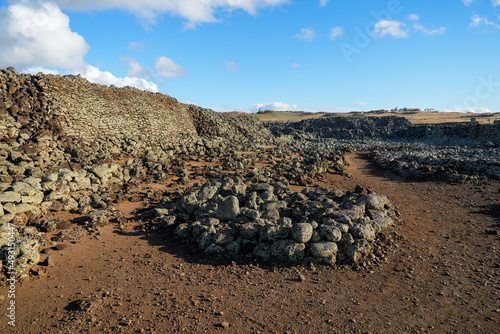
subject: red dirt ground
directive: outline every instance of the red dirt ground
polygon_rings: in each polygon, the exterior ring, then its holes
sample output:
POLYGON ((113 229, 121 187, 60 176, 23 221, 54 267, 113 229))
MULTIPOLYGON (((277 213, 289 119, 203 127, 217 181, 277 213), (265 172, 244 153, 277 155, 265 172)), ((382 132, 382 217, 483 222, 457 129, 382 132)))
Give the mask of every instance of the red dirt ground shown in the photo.
MULTIPOLYGON (((500 326, 500 236, 500 183, 455 185, 431 182, 410 182, 371 165, 366 154, 358 153, 347 157, 352 178, 334 175, 327 177, 322 185, 347 191, 359 184, 376 192, 387 195, 401 215, 395 226, 386 233, 390 242, 381 246, 372 260, 356 268, 348 266, 307 268, 303 267, 268 268, 255 265, 214 264, 187 250, 168 235, 157 232, 139 233, 134 230, 135 222, 128 222, 125 232, 119 233, 115 224, 102 228, 98 235, 83 236, 78 243, 63 242, 68 248, 49 252, 55 263, 40 277, 33 277, 16 284, 16 327, 8 326, 5 314, 8 302, 7 288, 0 288, 0 333, 329 333, 498 333, 500 326), (76 300, 90 300, 91 312, 78 311, 76 300)), ((118 206, 128 218, 141 203, 123 202, 118 206)), ((73 227, 69 232, 83 232, 82 227, 73 227)))

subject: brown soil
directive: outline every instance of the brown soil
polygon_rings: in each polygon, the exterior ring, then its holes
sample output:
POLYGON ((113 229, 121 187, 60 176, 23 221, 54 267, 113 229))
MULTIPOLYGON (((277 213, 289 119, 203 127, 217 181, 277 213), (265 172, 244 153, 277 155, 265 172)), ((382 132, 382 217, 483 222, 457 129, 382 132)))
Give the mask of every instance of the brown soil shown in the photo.
MULTIPOLYGON (((0 332, 5 333, 239 333, 497 333, 500 326, 499 238, 500 216, 500 183, 454 185, 430 182, 409 182, 371 165, 366 154, 358 153, 347 157, 352 178, 330 176, 321 184, 347 191, 359 184, 376 192, 387 195, 400 213, 399 221, 387 234, 390 243, 383 246, 375 259, 356 269, 348 266, 307 268, 299 267, 278 268, 244 264, 215 264, 190 251, 188 246, 181 245, 167 234, 137 232, 134 228, 139 222, 130 221, 121 234, 113 224, 102 229, 99 234, 83 236, 78 243, 63 242, 68 248, 49 252, 55 264, 47 268, 47 274, 16 283, 16 327, 8 327, 5 314, 8 303, 7 288, 0 289, 0 332), (78 311, 78 300, 89 300, 89 312, 78 311)), ((134 217, 133 210, 143 204, 124 202, 118 205, 127 217, 134 217)), ((73 227, 72 234, 84 230, 80 227, 73 227)))

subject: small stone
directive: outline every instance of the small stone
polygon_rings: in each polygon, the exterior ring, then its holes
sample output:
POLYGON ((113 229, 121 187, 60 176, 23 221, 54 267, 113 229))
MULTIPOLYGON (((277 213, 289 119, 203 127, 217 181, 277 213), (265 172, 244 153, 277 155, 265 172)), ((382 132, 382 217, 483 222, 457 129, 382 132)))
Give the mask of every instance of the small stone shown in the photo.
POLYGON ((52 257, 50 256, 49 256, 44 260, 43 265, 48 266, 52 266, 54 265, 54 261, 52 257))

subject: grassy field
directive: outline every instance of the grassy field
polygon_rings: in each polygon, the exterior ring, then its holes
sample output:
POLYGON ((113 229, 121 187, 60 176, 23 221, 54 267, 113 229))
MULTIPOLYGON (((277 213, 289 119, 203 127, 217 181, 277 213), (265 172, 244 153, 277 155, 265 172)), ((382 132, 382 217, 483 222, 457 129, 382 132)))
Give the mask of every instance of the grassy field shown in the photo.
POLYGON ((470 122, 472 118, 475 118, 478 123, 485 124, 492 124, 496 120, 500 120, 500 113, 473 114, 469 113, 465 113, 425 112, 422 111, 418 112, 407 112, 363 113, 354 112, 348 113, 330 113, 286 112, 272 112, 257 114, 253 114, 263 122, 284 122, 288 121, 293 122, 300 121, 304 119, 320 118, 337 116, 346 117, 353 117, 372 116, 376 117, 391 116, 397 116, 404 117, 414 124, 435 124, 451 122, 470 122))

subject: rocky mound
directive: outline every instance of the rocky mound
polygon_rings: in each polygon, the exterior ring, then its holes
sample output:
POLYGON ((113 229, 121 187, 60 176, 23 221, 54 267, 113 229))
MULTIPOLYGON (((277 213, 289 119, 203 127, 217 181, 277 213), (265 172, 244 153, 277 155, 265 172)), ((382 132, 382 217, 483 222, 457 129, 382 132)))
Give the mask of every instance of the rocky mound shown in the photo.
POLYGON ((298 138, 312 140, 329 139, 344 140, 364 140, 371 139, 398 141, 426 142, 436 145, 462 144, 493 141, 500 142, 500 123, 490 124, 481 124, 473 122, 467 123, 432 124, 418 125, 411 124, 408 120, 402 117, 394 116, 375 117, 363 116, 344 117, 336 116, 317 119, 308 119, 297 122, 286 123, 274 122, 265 123, 266 125, 275 136, 292 135, 298 138))
POLYGON ((41 177, 42 173, 55 171, 59 168, 78 169, 82 166, 88 166, 105 162, 115 162, 131 156, 136 157, 142 155, 148 149, 159 147, 170 150, 180 144, 189 147, 203 139, 203 146, 214 148, 231 146, 242 149, 269 136, 269 132, 251 117, 232 117, 219 114, 207 109, 186 105, 167 95, 151 93, 128 87, 119 88, 93 84, 78 76, 66 76, 18 74, 13 67, 0 71, 0 182, 8 182, 26 176, 41 177), (222 144, 221 139, 227 140, 222 144))
POLYGON ((193 122, 195 128, 198 135, 205 138, 218 137, 228 139, 235 141, 244 141, 250 138, 255 140, 258 142, 263 142, 271 136, 269 130, 264 127, 259 123, 257 123, 255 118, 247 115, 234 115, 217 113, 211 110, 199 107, 195 105, 187 105, 187 111, 193 122))
POLYGON ((371 253, 373 244, 378 234, 392 224, 395 216, 394 208, 385 196, 372 193, 366 194, 362 187, 358 187, 355 192, 349 193, 318 187, 314 191, 306 187, 302 192, 293 192, 283 182, 265 183, 257 183, 245 182, 238 177, 232 178, 228 177, 219 182, 210 182, 197 186, 185 195, 177 198, 174 193, 172 198, 162 205, 144 213, 144 218, 151 218, 162 227, 173 228, 176 236, 190 245, 196 244, 199 250, 209 256, 234 259, 269 261, 290 264, 314 263, 329 264, 354 263, 371 253))
POLYGON ((337 116, 318 119, 308 119, 290 123, 271 122, 266 125, 274 135, 311 135, 317 138, 356 139, 372 138, 383 139, 390 139, 395 137, 401 133, 407 132, 412 125, 407 119, 395 116, 379 117, 345 117, 337 116))
POLYGON ((426 147, 418 150, 405 148, 397 150, 377 150, 374 154, 374 162, 383 168, 388 169, 406 178, 419 179, 431 179, 447 181, 470 181, 482 179, 487 179, 500 180, 500 149, 496 147, 481 147, 426 147))

